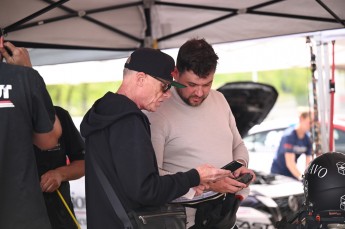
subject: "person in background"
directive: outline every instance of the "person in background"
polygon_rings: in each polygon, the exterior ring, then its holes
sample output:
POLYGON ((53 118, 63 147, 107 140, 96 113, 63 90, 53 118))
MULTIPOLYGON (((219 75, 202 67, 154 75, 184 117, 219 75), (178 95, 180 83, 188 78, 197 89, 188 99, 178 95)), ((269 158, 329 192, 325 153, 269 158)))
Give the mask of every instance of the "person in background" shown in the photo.
POLYGON ((55 111, 44 81, 37 71, 31 68, 31 63, 28 52, 25 48, 18 48, 9 42, 5 42, 4 46, 0 45, 0 52, 7 63, 0 61, 0 188, 0 228, 7 229, 15 229, 19 228, 32 229, 42 228, 47 229, 51 228, 44 201, 40 188, 34 151, 33 144, 44 150, 54 147, 56 145, 61 134, 61 128, 59 120, 55 115, 55 111))
MULTIPOLYGON (((155 113, 146 113, 151 123, 151 138, 156 154, 158 164, 161 174, 174 173, 188 170, 201 163, 208 163, 216 167, 220 168, 232 161, 236 160, 245 165, 235 172, 235 176, 246 173, 251 173, 255 180, 255 173, 247 168, 249 161, 248 152, 244 144, 237 128, 235 119, 227 101, 221 93, 211 89, 217 65, 218 58, 211 45, 207 43, 204 39, 191 39, 184 43, 179 49, 174 77, 177 82, 187 86, 184 88, 175 88, 171 90, 172 94, 172 98, 160 106, 155 113)), ((230 177, 228 177, 213 183, 209 184, 209 190, 221 193, 235 193, 240 194, 244 197, 249 194, 249 189, 243 184, 230 177)), ((193 227, 196 210, 193 208, 187 208, 188 227, 193 227)), ((192 196, 201 190, 193 189, 188 193, 192 196)))
POLYGON ((70 229, 77 228, 77 223, 73 220, 76 219, 71 198, 69 181, 81 178, 85 174, 84 157, 84 142, 77 128, 76 128, 68 111, 58 106, 54 106, 56 114, 60 121, 62 129, 62 134, 57 145, 55 147, 48 150, 40 150, 38 147, 34 146, 38 171, 40 179, 40 185, 42 190, 50 221, 53 229, 62 229, 60 228, 70 229), (60 192, 64 200, 68 206, 73 215, 72 217, 58 194, 57 190, 60 192))
POLYGON ((294 178, 298 180, 302 180, 302 173, 297 166, 297 161, 300 156, 304 154, 306 157, 306 168, 311 161, 312 149, 312 145, 311 140, 309 136, 309 132, 312 124, 312 114, 309 108, 305 107, 298 108, 299 116, 299 121, 297 125, 287 128, 284 132, 282 137, 278 148, 272 163, 271 169, 271 173, 275 174, 279 174, 294 178))
POLYGON ((110 228, 122 228, 123 224, 112 208, 111 204, 105 193, 94 169, 96 165, 102 170, 127 212, 136 209, 148 206, 159 206, 169 202, 180 196, 184 195, 190 188, 201 184, 206 186, 210 182, 229 176, 231 172, 208 165, 202 165, 182 173, 163 176, 159 175, 155 153, 152 145, 148 118, 141 110, 154 111, 171 95, 169 90, 171 86, 180 87, 185 87, 173 81, 171 74, 175 64, 173 58, 158 50, 147 48, 139 48, 127 59, 123 73, 123 80, 120 87, 116 93, 108 92, 94 104, 84 117, 81 126, 81 134, 86 140, 85 166, 86 191, 87 229, 110 228))

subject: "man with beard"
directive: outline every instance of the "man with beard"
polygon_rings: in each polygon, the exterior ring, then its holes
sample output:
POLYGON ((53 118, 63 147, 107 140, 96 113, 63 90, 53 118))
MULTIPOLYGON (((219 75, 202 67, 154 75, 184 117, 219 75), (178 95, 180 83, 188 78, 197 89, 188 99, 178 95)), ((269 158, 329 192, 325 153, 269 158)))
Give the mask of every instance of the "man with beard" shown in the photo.
MULTIPOLYGON (((208 163, 219 168, 234 160, 238 161, 244 165, 233 174, 235 178, 246 173, 251 173, 255 180, 255 173, 247 168, 249 160, 248 152, 237 129, 235 119, 229 106, 225 98, 221 93, 211 89, 217 64, 218 57, 211 46, 203 39, 191 39, 180 47, 178 54, 174 77, 176 81, 186 86, 186 88, 172 88, 171 92, 172 96, 153 113, 147 113, 151 124, 151 138, 154 146, 161 175, 168 173, 174 173, 188 170, 201 163, 208 163)), ((229 177, 227 178, 210 184, 210 190, 219 193, 225 193, 238 194, 245 198, 249 191, 244 184, 237 181, 233 178, 229 177)), ((188 224, 188 228, 194 224, 195 209, 187 208, 188 224)), ((189 197, 201 191, 194 188, 188 194, 189 197)), ((200 225, 192 227, 200 228, 200 225)))

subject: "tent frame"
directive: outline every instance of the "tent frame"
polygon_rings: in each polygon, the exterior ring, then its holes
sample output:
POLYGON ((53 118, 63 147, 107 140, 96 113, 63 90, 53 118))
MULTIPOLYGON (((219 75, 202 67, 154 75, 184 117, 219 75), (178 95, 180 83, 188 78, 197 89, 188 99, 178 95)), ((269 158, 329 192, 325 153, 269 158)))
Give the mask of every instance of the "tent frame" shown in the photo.
MULTIPOLYGON (((170 2, 164 2, 152 0, 144 0, 136 2, 116 5, 79 12, 63 5, 70 0, 60 0, 56 2, 49 0, 41 0, 49 5, 48 6, 2 29, 3 36, 11 32, 60 21, 75 17, 79 17, 91 23, 95 24, 112 32, 139 43, 141 47, 158 47, 157 42, 167 40, 192 31, 241 14, 248 14, 297 19, 316 21, 323 22, 338 23, 345 27, 345 22, 340 19, 329 7, 320 0, 316 0, 333 18, 314 17, 292 14, 279 13, 259 11, 258 10, 266 6, 276 4, 285 0, 273 0, 255 5, 244 9, 221 7, 215 7, 203 5, 185 4, 170 2), (225 12, 229 12, 228 14, 213 19, 158 38, 152 39, 151 8, 153 4, 166 6, 198 9, 225 12), (116 10, 125 8, 141 6, 143 6, 146 26, 145 35, 144 39, 132 35, 124 31, 106 24, 89 16, 90 15, 111 10, 116 10), (26 23, 39 16, 55 8, 59 8, 67 13, 67 15, 57 17, 53 17, 48 19, 26 23)), ((119 48, 89 47, 73 45, 60 45, 48 43, 40 43, 9 40, 16 45, 31 48, 43 48, 64 49, 87 50, 127 51, 131 51, 135 49, 134 47, 119 48)))

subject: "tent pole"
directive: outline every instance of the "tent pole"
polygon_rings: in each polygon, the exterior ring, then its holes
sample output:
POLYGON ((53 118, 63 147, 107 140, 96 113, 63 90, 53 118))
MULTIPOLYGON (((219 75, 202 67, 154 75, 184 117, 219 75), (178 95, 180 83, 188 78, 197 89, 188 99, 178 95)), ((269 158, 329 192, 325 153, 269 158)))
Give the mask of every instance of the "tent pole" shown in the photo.
POLYGON ((330 94, 330 117, 329 140, 329 147, 330 151, 334 151, 334 126, 333 122, 334 116, 334 102, 335 84, 335 57, 334 52, 335 46, 335 42, 333 39, 332 44, 332 72, 329 86, 330 94))
POLYGON ((323 43, 323 47, 324 55, 323 53, 324 59, 323 65, 324 67, 324 71, 325 77, 324 77, 322 82, 323 90, 323 94, 322 96, 324 104, 324 110, 323 114, 324 116, 323 127, 325 127, 321 129, 322 137, 322 144, 323 152, 328 152, 330 151, 329 144, 329 132, 331 127, 330 118, 330 99, 329 88, 326 86, 329 85, 330 79, 330 73, 329 52, 329 43, 328 41, 323 43))
POLYGON ((337 20, 337 22, 341 24, 345 27, 345 23, 341 20, 342 19, 338 17, 329 7, 320 0, 316 0, 316 2, 317 2, 329 13, 337 20))
POLYGON ((317 70, 318 71, 317 78, 317 95, 318 101, 319 123, 319 129, 321 149, 322 154, 329 151, 328 146, 328 127, 327 129, 328 124, 327 122, 329 113, 328 112, 328 94, 326 94, 326 89, 325 85, 327 85, 329 77, 329 73, 328 68, 329 64, 328 59, 328 55, 327 53, 328 49, 327 43, 322 43, 322 40, 321 36, 318 36, 316 61, 318 67, 317 70), (324 51, 323 56, 322 54, 322 50, 324 51))
POLYGON ((4 28, 4 33, 10 32, 13 28, 14 29, 19 26, 47 12, 65 3, 70 0, 61 0, 59 1, 54 3, 26 17, 4 28))
POLYGON ((144 42, 143 45, 145 47, 153 48, 154 44, 153 45, 152 30, 152 24, 151 15, 151 11, 152 5, 155 3, 151 0, 143 0, 144 13, 146 25, 144 42))
POLYGON ((319 125, 318 105, 317 95, 316 82, 317 80, 315 76, 316 67, 315 58, 316 58, 314 53, 313 52, 313 47, 309 36, 308 35, 306 43, 309 43, 310 47, 311 63, 312 83, 313 101, 313 111, 314 115, 313 119, 314 119, 312 131, 313 135, 313 157, 321 155, 321 148, 320 139, 319 132, 320 134, 319 125))

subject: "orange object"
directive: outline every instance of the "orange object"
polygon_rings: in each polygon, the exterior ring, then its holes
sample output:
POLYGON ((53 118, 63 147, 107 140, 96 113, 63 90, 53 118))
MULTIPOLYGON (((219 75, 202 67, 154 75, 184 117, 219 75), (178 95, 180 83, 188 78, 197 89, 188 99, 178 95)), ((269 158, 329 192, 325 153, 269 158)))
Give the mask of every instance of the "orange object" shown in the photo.
POLYGON ((236 195, 235 198, 241 201, 245 198, 241 195, 236 195))
POLYGON ((320 222, 321 220, 321 219, 320 215, 318 215, 315 217, 316 221, 320 222))

